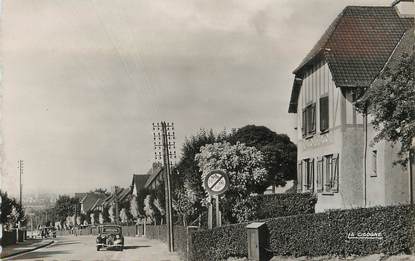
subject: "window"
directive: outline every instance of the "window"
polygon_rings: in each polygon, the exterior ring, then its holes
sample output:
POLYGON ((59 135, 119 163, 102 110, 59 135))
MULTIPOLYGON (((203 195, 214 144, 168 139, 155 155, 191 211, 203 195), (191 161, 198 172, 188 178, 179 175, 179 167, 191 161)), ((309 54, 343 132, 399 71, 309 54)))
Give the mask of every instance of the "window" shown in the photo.
POLYGON ((300 192, 307 191, 313 191, 314 189, 314 159, 304 159, 298 163, 297 170, 297 180, 298 184, 297 188, 297 192, 302 193, 300 192))
POLYGON ((320 132, 326 132, 329 128, 329 101, 328 96, 324 97, 321 97, 320 100, 320 132))
POLYGON ((322 178, 324 181, 324 186, 323 191, 329 193, 338 192, 338 188, 339 184, 338 180, 339 174, 339 163, 338 158, 339 160, 338 154, 334 155, 328 155, 324 156, 321 164, 322 168, 322 178))
POLYGON ((302 162, 300 161, 297 166, 297 192, 300 193, 302 192, 302 162))
POLYGON ((308 136, 314 134, 316 130, 316 107, 315 103, 309 105, 303 110, 302 119, 302 130, 303 136, 308 136))
POLYGON ((303 162, 303 169, 304 187, 305 191, 313 191, 314 187, 314 159, 305 159, 303 162))
POLYGON ((323 190, 323 159, 322 157, 318 157, 317 160, 317 171, 316 184, 316 188, 317 192, 322 192, 323 190))
POLYGON ((377 175, 377 152, 378 151, 374 150, 373 149, 371 157, 371 161, 372 171, 370 176, 372 177, 376 177, 377 175))

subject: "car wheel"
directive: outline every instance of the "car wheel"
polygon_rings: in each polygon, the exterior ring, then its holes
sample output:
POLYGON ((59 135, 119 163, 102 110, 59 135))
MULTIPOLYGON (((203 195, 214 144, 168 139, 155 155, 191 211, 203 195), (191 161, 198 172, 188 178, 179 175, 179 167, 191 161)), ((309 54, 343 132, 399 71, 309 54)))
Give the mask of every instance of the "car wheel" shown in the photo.
POLYGON ((97 246, 97 251, 100 251, 100 246, 97 246))
POLYGON ((124 246, 121 246, 120 249, 120 251, 123 251, 124 246))

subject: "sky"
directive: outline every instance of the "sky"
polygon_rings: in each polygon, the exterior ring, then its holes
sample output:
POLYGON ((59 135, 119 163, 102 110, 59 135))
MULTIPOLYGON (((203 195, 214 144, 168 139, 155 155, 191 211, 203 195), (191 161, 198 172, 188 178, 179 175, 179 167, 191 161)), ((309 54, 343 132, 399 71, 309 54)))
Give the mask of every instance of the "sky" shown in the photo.
POLYGON ((263 125, 278 133, 285 133, 294 138, 294 118, 287 112, 293 78, 292 72, 341 10, 348 5, 390 5, 392 0, 211 0, 146 0, 3 0, 1 4, 1 91, 2 173, 1 188, 12 194, 18 193, 18 179, 17 160, 24 160, 23 192, 41 192, 70 193, 87 191, 100 187, 109 188, 114 185, 126 187, 130 184, 133 173, 145 174, 153 162, 152 123, 162 120, 175 123, 178 154, 185 138, 197 133, 200 128, 220 130, 243 127, 248 124, 263 125))

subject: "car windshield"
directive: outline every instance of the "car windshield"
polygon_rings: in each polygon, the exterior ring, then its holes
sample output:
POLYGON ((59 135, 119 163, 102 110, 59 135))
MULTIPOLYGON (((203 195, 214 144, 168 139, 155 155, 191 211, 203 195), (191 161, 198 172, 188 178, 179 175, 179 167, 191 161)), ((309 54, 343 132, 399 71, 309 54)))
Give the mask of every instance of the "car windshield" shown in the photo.
POLYGON ((121 229, 118 227, 103 227, 102 229, 102 233, 107 234, 119 234, 121 229))

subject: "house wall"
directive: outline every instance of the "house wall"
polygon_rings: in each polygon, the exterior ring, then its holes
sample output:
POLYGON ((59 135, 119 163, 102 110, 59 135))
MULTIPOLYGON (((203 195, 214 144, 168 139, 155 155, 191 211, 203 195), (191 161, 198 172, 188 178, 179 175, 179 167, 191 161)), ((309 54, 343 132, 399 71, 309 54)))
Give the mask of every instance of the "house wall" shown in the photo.
MULTIPOLYGON (((357 112, 351 102, 352 98, 350 93, 342 94, 341 89, 336 87, 327 64, 323 62, 313 68, 306 74, 300 91, 297 112, 298 161, 309 158, 316 159, 323 156, 333 154, 339 154, 339 191, 334 193, 317 193, 318 200, 315 211, 320 212, 328 209, 343 208, 349 208, 362 206, 363 202, 363 185, 362 181, 363 155, 363 116, 357 112), (316 103, 316 133, 311 137, 303 137, 301 126, 303 125, 302 112, 307 105, 314 102, 316 103), (325 133, 321 133, 320 128, 320 117, 319 113, 320 109, 319 98, 327 95, 329 98, 329 131, 325 133)), ((315 177, 317 172, 317 163, 314 167, 315 177)), ((316 187, 316 178, 314 179, 314 187, 316 187)))
POLYGON ((400 145, 398 144, 393 145, 385 140, 374 144, 373 139, 376 134, 376 132, 369 123, 368 132, 368 155, 366 159, 367 169, 366 173, 367 187, 367 206, 386 205, 392 205, 409 203, 409 183, 408 168, 393 163, 398 159, 398 153, 400 149, 400 145), (374 175, 372 154, 374 150, 377 151, 376 170, 377 168, 376 175, 374 175))

